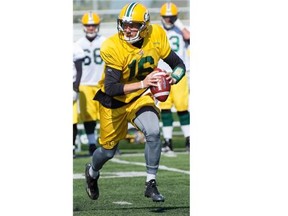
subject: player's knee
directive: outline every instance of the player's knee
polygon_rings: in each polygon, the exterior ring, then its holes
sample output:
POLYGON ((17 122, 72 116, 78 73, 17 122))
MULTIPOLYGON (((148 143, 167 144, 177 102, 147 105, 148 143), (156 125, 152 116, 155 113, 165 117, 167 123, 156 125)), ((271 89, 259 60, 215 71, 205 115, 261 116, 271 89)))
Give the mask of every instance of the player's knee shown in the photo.
POLYGON ((160 128, 158 127, 154 128, 150 128, 146 129, 146 131, 145 135, 146 141, 154 142, 159 140, 160 138, 160 128))
POLYGON ((101 148, 103 155, 104 153, 105 158, 110 159, 112 159, 113 158, 117 148, 116 147, 112 149, 105 149, 102 147, 101 146, 102 150, 101 148))

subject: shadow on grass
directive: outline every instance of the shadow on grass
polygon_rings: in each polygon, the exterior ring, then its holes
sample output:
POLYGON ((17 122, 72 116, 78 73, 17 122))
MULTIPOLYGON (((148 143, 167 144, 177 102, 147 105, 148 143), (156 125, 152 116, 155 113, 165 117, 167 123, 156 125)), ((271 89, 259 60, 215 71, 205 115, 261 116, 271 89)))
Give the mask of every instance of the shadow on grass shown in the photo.
MULTIPOLYGON (((134 210, 149 210, 150 212, 157 213, 164 213, 172 210, 183 209, 189 209, 189 206, 184 206, 164 207, 166 206, 160 207, 146 207, 142 206, 144 207, 129 207, 108 209, 111 211, 111 210, 114 211, 125 210, 129 211, 134 210)), ((107 209, 107 207, 103 208, 96 207, 98 208, 93 210, 104 211, 108 210, 107 209)), ((76 207, 76 208, 73 209, 73 212, 81 212, 82 210, 76 207)), ((87 210, 88 209, 84 210, 87 211, 87 210)))
MULTIPOLYGON (((148 210, 149 208, 151 212, 158 213, 164 213, 170 210, 183 209, 189 209, 189 206, 181 206, 177 207, 161 207, 157 208, 153 207, 155 208, 151 207, 148 207, 148 210)), ((147 209, 147 207, 145 208, 141 208, 143 209, 147 209)))

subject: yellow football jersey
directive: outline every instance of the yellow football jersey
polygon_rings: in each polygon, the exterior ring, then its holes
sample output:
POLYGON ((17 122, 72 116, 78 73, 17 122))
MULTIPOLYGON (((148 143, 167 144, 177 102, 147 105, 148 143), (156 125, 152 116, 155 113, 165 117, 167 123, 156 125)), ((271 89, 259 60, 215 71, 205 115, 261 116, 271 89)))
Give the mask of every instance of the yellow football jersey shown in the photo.
MULTIPOLYGON (((105 67, 108 66, 115 69, 122 71, 122 74, 120 82, 124 84, 138 82, 142 80, 157 67, 159 59, 163 59, 167 57, 171 50, 168 39, 167 38, 166 33, 161 26, 156 24, 152 24, 149 28, 149 32, 145 38, 143 44, 141 48, 134 47, 134 46, 119 38, 117 33, 104 41, 101 47, 100 54, 105 63, 105 67)), ((125 95, 115 96, 115 99, 125 103, 129 103, 132 99, 142 94, 146 89, 142 89, 125 95)), ((105 74, 104 72, 101 79, 99 83, 102 92, 105 92, 104 84, 105 74)))

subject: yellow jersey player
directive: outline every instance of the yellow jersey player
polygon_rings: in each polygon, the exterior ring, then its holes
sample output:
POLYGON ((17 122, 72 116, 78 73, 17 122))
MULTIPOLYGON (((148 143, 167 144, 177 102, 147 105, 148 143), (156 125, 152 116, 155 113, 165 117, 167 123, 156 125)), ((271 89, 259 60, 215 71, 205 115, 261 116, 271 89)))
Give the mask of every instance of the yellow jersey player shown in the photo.
MULTIPOLYGON (((162 129, 164 141, 162 149, 162 152, 167 153, 171 153, 167 155, 175 155, 173 148, 172 141, 173 123, 172 106, 176 109, 182 131, 184 135, 186 141, 185 145, 188 153, 190 149, 190 124, 189 101, 189 84, 188 79, 186 73, 182 80, 176 85, 171 86, 170 93, 168 99, 164 102, 160 102, 159 106, 161 110, 161 117, 163 125, 162 129)), ((166 3, 161 6, 160 12, 162 24, 165 30, 170 43, 171 48, 183 61, 187 60, 187 49, 190 43, 190 33, 188 29, 183 25, 181 21, 178 17, 178 10, 177 6, 173 3, 166 3)), ((158 67, 167 71, 172 71, 169 65, 163 61, 159 61, 158 67)), ((187 65, 190 65, 189 62, 185 63, 187 71, 188 69, 187 65)))
POLYGON ((147 177, 146 178, 144 196, 150 198, 156 202, 162 202, 166 199, 158 190, 156 184, 156 174, 158 170, 161 153, 160 126, 159 125, 159 110, 156 106, 152 95, 146 92, 150 86, 156 86, 158 80, 157 76, 152 77, 158 71, 154 71, 158 64, 159 59, 161 58, 170 65, 173 71, 167 78, 170 84, 174 84, 180 81, 185 73, 185 66, 182 60, 171 49, 165 32, 160 25, 150 24, 150 16, 146 7, 142 4, 134 2, 124 6, 121 10, 117 20, 117 25, 118 33, 108 38, 101 46, 101 56, 105 63, 104 72, 99 83, 100 90, 95 94, 95 99, 100 102, 100 117, 101 121, 99 142, 101 147, 97 148, 93 154, 91 163, 86 164, 85 175, 87 185, 86 190, 89 197, 94 200, 99 198, 99 193, 98 182, 100 174, 100 170, 106 162, 114 156, 118 144, 121 139, 125 139, 128 128, 128 122, 132 123, 138 130, 142 131, 145 136, 146 141, 145 146, 145 157, 147 177))
POLYGON ((100 55, 100 47, 103 42, 106 38, 99 34, 100 22, 100 18, 97 14, 92 12, 87 12, 82 17, 82 22, 85 34, 85 35, 75 42, 85 51, 85 58, 83 64, 83 72, 80 85, 79 101, 80 105, 80 119, 83 123, 85 131, 87 135, 89 147, 89 153, 91 156, 96 148, 96 136, 95 131, 96 125, 96 121, 99 120, 99 101, 92 100, 97 90, 98 90, 96 86, 101 77, 101 74, 103 70, 104 63, 100 55))
POLYGON ((82 74, 82 62, 85 56, 84 52, 81 48, 80 46, 75 43, 73 45, 73 157, 75 157, 75 144, 77 133, 78 113, 78 104, 77 102, 79 90, 79 86, 82 74))

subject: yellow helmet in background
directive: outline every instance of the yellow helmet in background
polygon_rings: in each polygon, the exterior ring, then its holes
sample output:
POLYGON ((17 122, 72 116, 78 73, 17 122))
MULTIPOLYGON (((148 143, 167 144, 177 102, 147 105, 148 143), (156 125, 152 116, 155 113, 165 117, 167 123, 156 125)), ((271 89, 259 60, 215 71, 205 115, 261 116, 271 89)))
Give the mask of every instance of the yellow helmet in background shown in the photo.
POLYGON ((86 34, 86 36, 91 38, 96 36, 99 31, 100 23, 100 17, 95 13, 91 12, 87 12, 82 16, 82 20, 81 20, 83 25, 83 29, 86 34), (96 27, 94 32, 91 32, 93 33, 87 31, 87 26, 90 26, 88 25, 92 25, 96 27))
POLYGON ((166 29, 170 29, 173 28, 174 24, 174 23, 177 19, 178 13, 178 9, 176 5, 174 3, 170 2, 168 3, 163 4, 160 10, 160 14, 162 18, 161 21, 163 25, 166 29), (169 21, 167 21, 167 18, 169 18, 169 21))
POLYGON ((132 2, 134 3, 127 4, 122 8, 119 14, 117 21, 117 27, 119 35, 120 38, 130 43, 132 43, 136 42, 140 40, 146 36, 149 30, 148 28, 150 25, 150 15, 147 8, 142 4, 136 2, 132 2), (124 33, 124 28, 123 24, 130 24, 133 23, 139 24, 139 28, 137 33, 135 37, 131 38, 126 37, 124 33))

